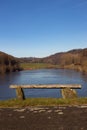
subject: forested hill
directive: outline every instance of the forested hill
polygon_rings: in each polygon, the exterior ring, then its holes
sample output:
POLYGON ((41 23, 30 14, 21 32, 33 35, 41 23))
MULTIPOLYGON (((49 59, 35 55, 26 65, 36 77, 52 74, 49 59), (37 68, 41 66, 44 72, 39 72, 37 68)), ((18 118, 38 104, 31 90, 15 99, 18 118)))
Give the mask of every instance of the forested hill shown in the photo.
POLYGON ((41 58, 33 58, 35 57, 31 58, 33 57, 27 58, 22 58, 21 57, 20 62, 37 63, 39 63, 37 62, 42 63, 48 63, 52 64, 59 65, 60 68, 65 68, 76 69, 82 71, 87 71, 87 48, 83 49, 76 49, 65 52, 56 53, 56 54, 48 56, 49 57, 41 58))
POLYGON ((18 59, 12 56, 0 51, 0 73, 3 73, 15 71, 19 71, 20 69, 20 68, 19 64, 18 59))

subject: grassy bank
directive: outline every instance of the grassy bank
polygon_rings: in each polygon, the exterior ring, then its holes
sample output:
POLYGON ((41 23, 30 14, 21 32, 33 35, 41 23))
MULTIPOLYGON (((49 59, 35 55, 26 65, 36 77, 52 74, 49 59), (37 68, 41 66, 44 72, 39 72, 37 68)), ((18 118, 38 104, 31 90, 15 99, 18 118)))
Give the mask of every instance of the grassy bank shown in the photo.
POLYGON ((57 65, 55 65, 43 63, 21 63, 21 68, 23 68, 25 70, 38 69, 45 69, 56 68, 60 67, 57 65))
POLYGON ((83 67, 79 65, 72 65, 74 64, 62 66, 63 65, 56 65, 44 63, 21 63, 20 66, 23 70, 28 70, 41 69, 70 69, 82 72, 83 73, 87 73, 87 66, 85 67, 83 67))
POLYGON ((0 108, 11 107, 20 107, 35 106, 50 106, 65 105, 87 105, 87 97, 85 98, 79 98, 69 99, 55 98, 29 98, 23 101, 18 101, 20 100, 15 99, 4 101, 0 101, 0 108))

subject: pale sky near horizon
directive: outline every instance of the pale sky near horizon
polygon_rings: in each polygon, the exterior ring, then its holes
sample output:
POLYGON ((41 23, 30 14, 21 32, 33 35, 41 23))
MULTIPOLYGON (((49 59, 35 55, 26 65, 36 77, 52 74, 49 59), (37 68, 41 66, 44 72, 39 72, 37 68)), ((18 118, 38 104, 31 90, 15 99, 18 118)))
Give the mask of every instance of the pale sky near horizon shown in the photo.
POLYGON ((10 54, 17 57, 43 57, 48 56, 55 53, 60 52, 69 51, 67 50, 82 48, 87 48, 87 0, 0 0, 0 51, 10 54))

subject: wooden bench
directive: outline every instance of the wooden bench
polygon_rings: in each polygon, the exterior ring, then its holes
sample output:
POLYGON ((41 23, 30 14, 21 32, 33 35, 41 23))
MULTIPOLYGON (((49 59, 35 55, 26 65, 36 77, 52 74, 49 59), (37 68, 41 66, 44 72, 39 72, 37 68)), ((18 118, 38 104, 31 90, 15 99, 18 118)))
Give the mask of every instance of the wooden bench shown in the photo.
POLYGON ((23 100, 25 99, 25 97, 23 89, 28 89, 29 88, 30 89, 32 88, 35 89, 33 88, 38 89, 61 89, 62 94, 63 98, 72 98, 77 97, 77 94, 75 90, 72 89, 81 89, 81 85, 79 84, 49 84, 45 85, 39 84, 37 85, 10 85, 10 88, 15 89, 16 89, 16 94, 18 99, 23 100))

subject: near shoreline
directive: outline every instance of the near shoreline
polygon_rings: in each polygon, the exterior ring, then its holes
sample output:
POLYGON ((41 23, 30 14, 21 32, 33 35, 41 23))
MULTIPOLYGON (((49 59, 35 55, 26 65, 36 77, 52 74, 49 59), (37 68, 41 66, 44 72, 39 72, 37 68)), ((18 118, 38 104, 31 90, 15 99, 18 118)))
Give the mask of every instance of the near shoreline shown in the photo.
POLYGON ((69 99, 55 98, 28 98, 22 101, 17 99, 13 99, 2 101, 0 101, 0 108, 7 108, 11 107, 15 108, 16 107, 20 108, 20 107, 35 106, 76 106, 87 105, 87 97, 83 97, 85 98, 77 98, 69 99))

